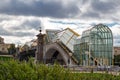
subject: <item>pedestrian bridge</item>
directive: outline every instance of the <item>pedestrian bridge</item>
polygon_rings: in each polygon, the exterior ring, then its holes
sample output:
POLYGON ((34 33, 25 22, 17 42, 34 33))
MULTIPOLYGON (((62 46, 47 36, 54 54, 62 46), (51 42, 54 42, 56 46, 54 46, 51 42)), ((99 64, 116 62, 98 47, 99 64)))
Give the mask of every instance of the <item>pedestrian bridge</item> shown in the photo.
POLYGON ((78 64, 86 66, 99 66, 108 65, 112 65, 113 53, 112 55, 113 49, 112 51, 113 45, 113 38, 111 30, 106 26, 102 24, 99 24, 89 29, 85 31, 84 31, 80 39, 79 35, 71 29, 69 28, 67 28, 63 30, 48 30, 47 28, 46 33, 44 39, 42 38, 38 38, 41 39, 45 42, 44 43, 44 45, 41 40, 37 41, 43 44, 41 45, 40 43, 37 50, 41 51, 38 56, 37 59, 41 59, 39 61, 43 62, 47 64, 55 64, 53 63, 57 62, 62 65, 76 65, 78 64))
POLYGON ((47 63, 50 63, 54 64, 56 60, 59 64, 64 65, 70 65, 68 64, 73 65, 79 64, 78 63, 78 62, 72 54, 74 54, 68 49, 67 48, 67 47, 60 42, 53 42, 55 43, 47 44, 46 47, 46 51, 44 56, 45 62, 45 63, 49 64, 47 63))
POLYGON ((63 65, 69 65, 67 64, 71 65, 75 65, 78 64, 78 60, 75 58, 74 53, 74 45, 76 38, 80 35, 78 34, 69 28, 66 29, 61 31, 57 30, 46 30, 46 36, 47 44, 46 42, 44 49, 45 47, 44 57, 45 63, 54 63, 56 61, 63 65))

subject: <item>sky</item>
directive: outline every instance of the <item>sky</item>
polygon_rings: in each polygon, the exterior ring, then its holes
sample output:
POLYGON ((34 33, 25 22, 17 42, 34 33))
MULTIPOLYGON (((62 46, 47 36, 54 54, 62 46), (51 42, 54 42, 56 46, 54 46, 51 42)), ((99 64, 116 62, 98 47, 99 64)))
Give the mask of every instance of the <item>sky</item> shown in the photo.
POLYGON ((46 29, 64 29, 68 27, 74 30, 80 34, 81 35, 83 31, 94 25, 101 23, 107 25, 112 31, 114 39, 114 46, 120 46, 120 5, 120 0, 1 0, 0 3, 0 36, 4 38, 5 42, 7 43, 24 44, 24 43, 33 39, 36 39, 36 36, 39 32, 40 27, 42 27, 43 31, 46 29))

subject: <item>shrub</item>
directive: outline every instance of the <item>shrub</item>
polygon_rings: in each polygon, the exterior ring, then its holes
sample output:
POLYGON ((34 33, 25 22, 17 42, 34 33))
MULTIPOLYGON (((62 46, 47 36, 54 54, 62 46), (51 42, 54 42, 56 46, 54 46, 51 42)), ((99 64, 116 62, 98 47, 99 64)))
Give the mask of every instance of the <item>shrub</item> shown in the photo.
POLYGON ((48 66, 47 66, 43 64, 34 64, 32 60, 28 61, 30 62, 24 62, 26 61, 21 62, 13 60, 9 61, 7 61, 3 62, 5 61, 0 62, 0 80, 119 80, 120 78, 120 76, 115 76, 107 74, 93 73, 82 73, 72 72, 68 69, 65 69, 61 66, 57 64, 52 65, 48 66))

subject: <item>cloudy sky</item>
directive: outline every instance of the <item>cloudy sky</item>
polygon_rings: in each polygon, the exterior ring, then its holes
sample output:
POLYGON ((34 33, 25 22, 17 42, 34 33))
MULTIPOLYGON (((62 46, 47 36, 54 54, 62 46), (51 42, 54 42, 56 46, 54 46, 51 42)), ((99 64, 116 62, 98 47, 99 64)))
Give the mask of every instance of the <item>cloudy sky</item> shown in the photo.
POLYGON ((120 46, 120 0, 1 0, 0 5, 0 36, 2 36, 5 40, 6 43, 15 43, 17 44, 24 43, 33 39, 35 39, 38 32, 39 27, 42 26, 44 30, 47 29, 64 29, 68 27, 72 28, 74 30, 80 34, 89 27, 99 23, 107 24, 105 25, 109 26, 113 33, 114 37, 114 46, 120 46))

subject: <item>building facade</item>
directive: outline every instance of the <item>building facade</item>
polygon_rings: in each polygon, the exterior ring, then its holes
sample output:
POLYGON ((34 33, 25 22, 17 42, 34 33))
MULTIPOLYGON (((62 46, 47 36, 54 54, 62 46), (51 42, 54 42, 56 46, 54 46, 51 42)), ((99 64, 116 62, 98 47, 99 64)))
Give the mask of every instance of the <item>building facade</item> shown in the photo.
POLYGON ((114 47, 114 55, 120 55, 120 47, 114 47))
POLYGON ((94 66, 98 65, 96 66, 108 65, 112 65, 113 55, 113 36, 111 31, 108 26, 101 24, 97 24, 99 25, 96 25, 93 27, 83 32, 81 38, 77 40, 75 45, 74 48, 75 46, 74 51, 76 53, 80 53, 79 60, 80 60, 80 64, 83 65, 87 66, 96 65, 94 66))
POLYGON ((0 54, 8 54, 8 48, 10 48, 11 44, 8 44, 4 43, 4 38, 0 37, 0 54))
POLYGON ((0 44, 4 44, 4 38, 0 37, 0 44))

